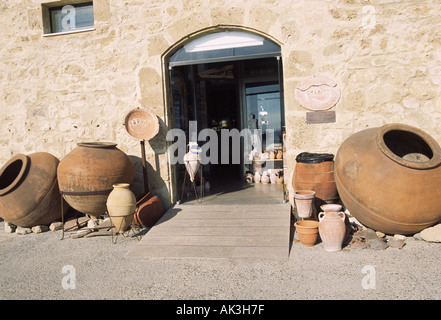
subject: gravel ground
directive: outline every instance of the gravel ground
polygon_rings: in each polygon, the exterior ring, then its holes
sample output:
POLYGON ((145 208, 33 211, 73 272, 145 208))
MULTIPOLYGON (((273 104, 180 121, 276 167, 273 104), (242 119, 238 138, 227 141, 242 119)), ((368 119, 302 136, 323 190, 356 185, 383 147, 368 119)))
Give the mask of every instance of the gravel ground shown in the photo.
POLYGON ((138 239, 120 237, 114 245, 110 236, 74 239, 67 236, 61 241, 61 231, 22 235, 5 233, 2 221, 0 227, 0 299, 7 300, 13 299, 24 300, 46 299, 53 300, 128 299, 157 300, 242 300, 261 300, 336 299, 340 300, 391 299, 422 299, 439 300, 441 296, 441 279, 439 269, 441 258, 441 244, 427 242, 408 237, 403 249, 391 248, 384 250, 345 248, 339 252, 325 252, 322 244, 307 248, 298 242, 294 242, 289 259, 284 260, 236 259, 159 259, 130 257, 125 254, 138 243, 138 239), (75 282, 65 282, 74 277, 75 282))

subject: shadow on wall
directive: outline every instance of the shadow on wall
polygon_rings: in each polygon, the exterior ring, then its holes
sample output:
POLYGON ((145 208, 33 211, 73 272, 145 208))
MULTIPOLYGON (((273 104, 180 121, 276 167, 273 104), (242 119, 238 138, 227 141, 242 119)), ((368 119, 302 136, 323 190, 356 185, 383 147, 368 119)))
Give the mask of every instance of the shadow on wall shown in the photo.
MULTIPOLYGON (((165 211, 171 206, 171 197, 169 188, 162 177, 168 175, 168 172, 162 172, 168 170, 167 166, 161 166, 159 156, 165 154, 167 149, 166 146, 166 139, 167 127, 162 119, 158 117, 160 128, 158 133, 155 137, 148 141, 154 152, 154 163, 150 163, 146 158, 146 164, 148 180, 147 182, 149 191, 150 190, 152 195, 156 195, 160 198, 165 211)), ((145 194, 141 148, 141 144, 140 146, 139 156, 130 155, 129 157, 135 166, 135 174, 133 184, 131 188, 137 198, 145 194)))

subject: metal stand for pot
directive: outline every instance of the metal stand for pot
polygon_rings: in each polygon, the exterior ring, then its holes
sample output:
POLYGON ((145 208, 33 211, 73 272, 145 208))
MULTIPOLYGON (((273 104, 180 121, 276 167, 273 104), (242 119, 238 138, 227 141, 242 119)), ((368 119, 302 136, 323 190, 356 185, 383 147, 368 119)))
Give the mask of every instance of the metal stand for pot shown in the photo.
MULTIPOLYGON (((117 230, 121 229, 121 228, 123 221, 122 219, 121 222, 118 228, 113 224, 112 217, 110 217, 110 218, 112 222, 111 230, 112 242, 114 244, 116 244, 119 235, 121 235, 126 238, 130 236, 130 233, 132 233, 132 237, 136 237, 139 242, 142 238, 139 234, 140 229, 132 223, 127 230, 121 233, 115 231, 115 227, 117 230), (135 226, 138 229, 135 233, 135 226)), ((127 216, 112 216, 116 218, 121 217, 129 217, 127 216)), ((135 212, 134 212, 130 215, 134 216, 135 212)), ((132 220, 133 222, 133 217, 132 220)))
MULTIPOLYGON (((202 184, 203 180, 203 176, 202 175, 203 171, 202 169, 203 165, 201 164, 199 168, 200 174, 200 187, 201 189, 199 193, 197 192, 197 188, 195 182, 192 182, 195 195, 196 199, 198 203, 201 203, 204 196, 204 190, 205 186, 203 185, 202 184)), ((181 196, 181 201, 182 203, 184 193, 187 175, 190 177, 190 173, 186 170, 185 171, 184 180, 182 185, 181 196)))

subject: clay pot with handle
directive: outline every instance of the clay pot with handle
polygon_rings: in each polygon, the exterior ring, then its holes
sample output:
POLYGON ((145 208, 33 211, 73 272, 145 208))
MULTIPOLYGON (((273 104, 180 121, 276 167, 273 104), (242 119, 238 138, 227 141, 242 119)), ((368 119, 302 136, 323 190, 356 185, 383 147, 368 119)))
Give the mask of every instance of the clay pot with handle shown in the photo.
POLYGON ((346 236, 346 224, 345 222, 346 216, 344 212, 334 212, 331 211, 327 212, 320 212, 318 216, 319 220, 319 231, 320 237, 324 245, 325 250, 331 252, 340 251, 342 248, 343 242, 346 236))

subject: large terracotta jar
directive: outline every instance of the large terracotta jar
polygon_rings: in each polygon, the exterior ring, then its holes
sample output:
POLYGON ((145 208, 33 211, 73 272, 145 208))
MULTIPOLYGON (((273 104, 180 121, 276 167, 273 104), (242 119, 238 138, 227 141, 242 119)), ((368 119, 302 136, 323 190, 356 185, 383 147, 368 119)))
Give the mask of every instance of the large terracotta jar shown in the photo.
POLYGON ((389 124, 382 127, 363 130, 352 135, 342 143, 336 155, 335 162, 335 179, 339 195, 343 203, 350 212, 354 216, 364 225, 375 230, 388 234, 413 234, 435 224, 441 220, 441 149, 437 142, 424 131, 405 124, 389 124))
MULTIPOLYGON (((61 196, 58 188, 57 177, 57 167, 60 161, 54 156, 45 152, 39 152, 28 155, 19 154, 10 159, 0 170, 0 216, 6 221, 22 227, 32 227, 38 225, 47 225, 56 220, 61 220, 61 196)), ((70 206, 64 203, 63 210, 66 212, 70 206)))
POLYGON ((336 200, 338 196, 336 184, 334 178, 334 155, 330 154, 321 154, 302 152, 296 158, 296 165, 292 180, 292 183, 294 191, 301 190, 311 190, 316 192, 315 196, 319 203, 331 203, 336 200))
POLYGON ((67 202, 75 209, 83 213, 96 217, 100 216, 106 212, 106 202, 114 184, 123 183, 132 183, 134 176, 134 166, 132 162, 126 154, 116 147, 116 143, 98 142, 92 142, 90 143, 78 143, 78 147, 69 153, 60 163, 58 167, 58 176, 59 188, 67 202))

